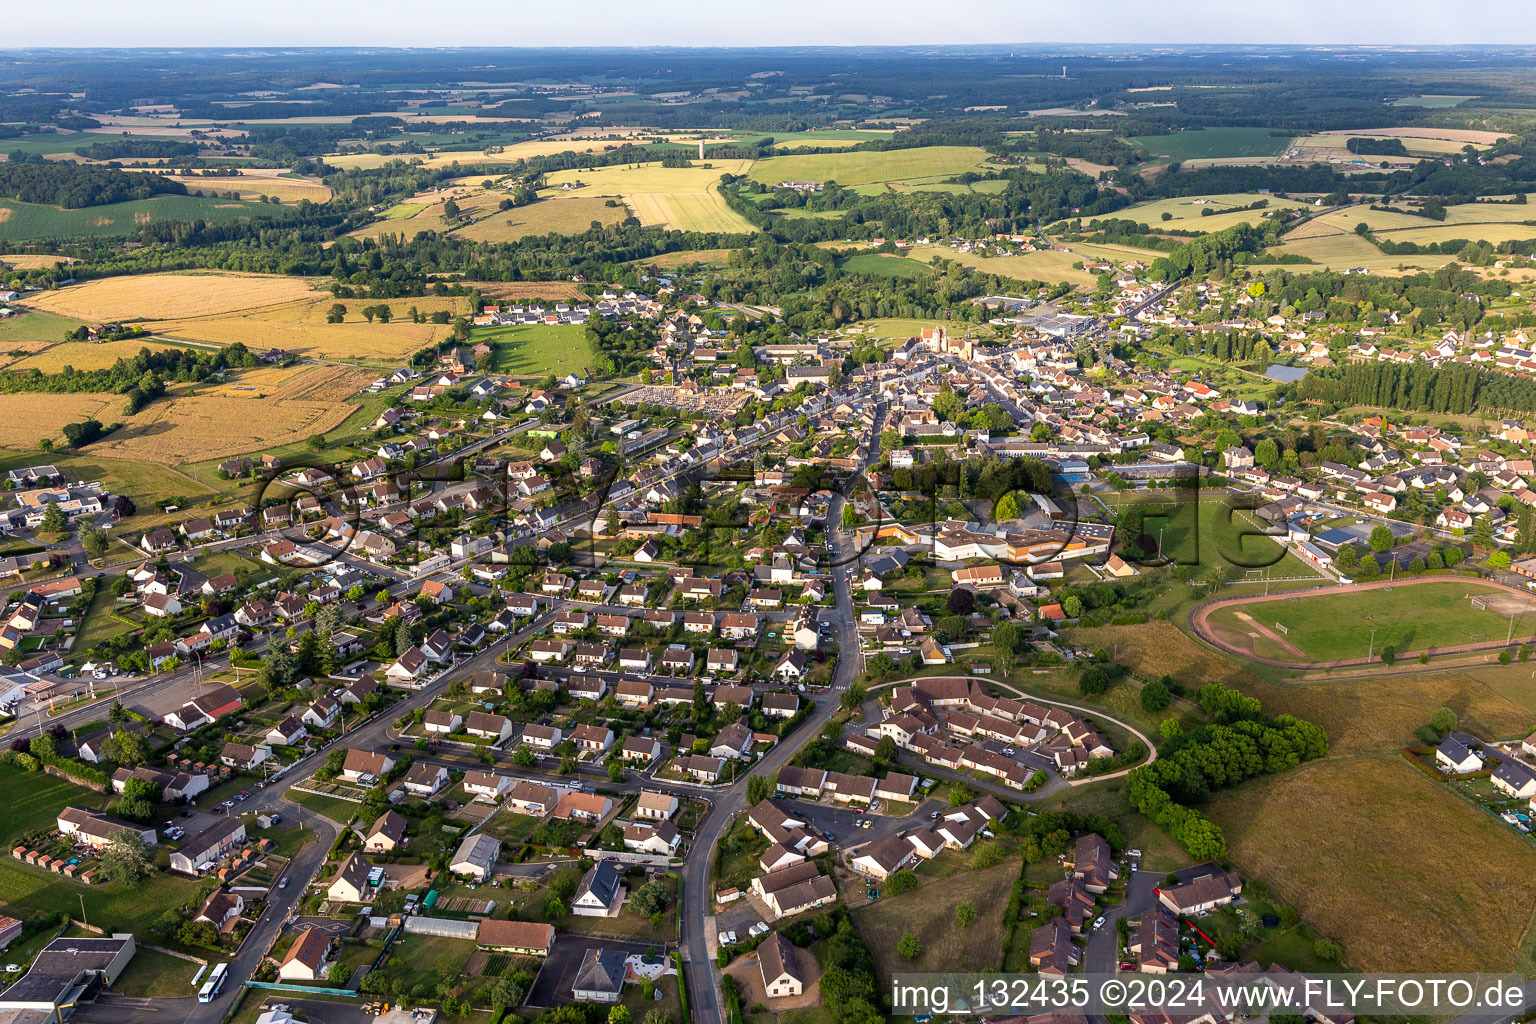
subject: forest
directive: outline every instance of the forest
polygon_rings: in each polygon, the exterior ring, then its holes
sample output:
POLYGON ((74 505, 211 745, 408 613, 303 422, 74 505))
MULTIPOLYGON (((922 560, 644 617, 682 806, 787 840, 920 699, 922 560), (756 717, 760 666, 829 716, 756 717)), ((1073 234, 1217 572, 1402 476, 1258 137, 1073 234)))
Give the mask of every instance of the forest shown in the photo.
POLYGON ((1375 362, 1311 369, 1295 387, 1295 396, 1300 400, 1323 402, 1337 407, 1360 405, 1408 411, 1459 414, 1501 412, 1528 414, 1536 411, 1536 381, 1466 365, 1431 366, 1425 363, 1399 364, 1375 362))
POLYGON ((149 198, 158 195, 187 195, 186 186, 162 175, 150 173, 131 173, 112 168, 68 162, 52 162, 23 153, 12 153, 7 161, 0 164, 0 195, 23 202, 53 205, 73 209, 149 198))

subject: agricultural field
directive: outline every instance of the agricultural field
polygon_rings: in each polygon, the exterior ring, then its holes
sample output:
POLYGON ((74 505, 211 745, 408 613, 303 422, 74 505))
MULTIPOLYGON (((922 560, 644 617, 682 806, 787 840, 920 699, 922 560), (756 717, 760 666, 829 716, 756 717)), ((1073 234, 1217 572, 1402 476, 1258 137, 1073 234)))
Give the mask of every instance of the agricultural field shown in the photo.
POLYGON ((367 323, 359 311, 368 301, 344 303, 348 311, 341 323, 327 323, 327 313, 336 300, 316 287, 312 279, 266 275, 208 273, 180 274, 167 273, 102 279, 28 298, 29 306, 93 322, 116 321, 148 323, 165 339, 223 346, 239 341, 260 352, 272 347, 307 355, 382 364, 398 361, 452 331, 450 325, 411 323, 406 314, 412 306, 425 313, 443 310, 457 316, 469 313, 466 298, 422 297, 389 301, 394 317, 390 323, 367 323))
POLYGON ((1082 263, 1083 257, 1074 253, 1061 250, 1043 250, 1024 254, 997 256, 984 256, 974 253, 963 253, 945 246, 913 247, 909 254, 912 259, 926 262, 936 256, 988 273, 997 274, 1025 281, 1067 282, 1079 286, 1093 286, 1096 281, 1095 275, 1073 265, 1082 263))
POLYGON ((589 295, 580 283, 561 281, 477 282, 465 282, 466 287, 475 287, 488 302, 519 302, 531 300, 542 300, 547 301, 588 299, 589 295))
POLYGON ((1406 147, 1412 148, 1407 140, 1441 140, 1454 143, 1459 147, 1470 144, 1479 148, 1490 146, 1502 139, 1508 137, 1508 133, 1484 130, 1429 127, 1391 127, 1356 130, 1329 130, 1317 134, 1332 136, 1351 136, 1368 135, 1372 137, 1395 137, 1404 139, 1406 147))
POLYGON ((1452 256, 1423 255, 1386 255, 1368 241, 1351 232, 1347 234, 1331 234, 1320 237, 1286 236, 1279 247, 1281 251, 1307 257, 1315 263, 1333 270, 1346 270, 1359 267, 1377 273, 1393 273, 1404 267, 1410 273, 1422 269, 1435 269, 1453 260, 1452 256))
POLYGON ((8 351, 19 346, 30 346, 39 348, 45 345, 65 340, 68 333, 83 325, 81 321, 35 311, 25 312, 18 310, 17 314, 0 319, 0 350, 8 351))
POLYGON ((986 159, 986 153, 979 148, 959 146, 935 146, 898 150, 779 156, 756 162, 748 175, 753 179, 771 185, 781 181, 837 181, 841 186, 874 185, 915 179, 948 177, 978 168, 986 159))
POLYGON ((99 343, 83 342, 60 342, 10 364, 7 369, 22 371, 35 369, 48 374, 60 373, 67 365, 78 370, 93 370, 111 367, 120 359, 132 359, 145 348, 155 351, 179 347, 145 338, 140 338, 99 343))
POLYGON ((41 253, 0 254, 0 263, 17 269, 27 270, 51 268, 61 262, 70 263, 75 262, 73 258, 41 253))
MULTIPOLYGON (((1355 138, 1378 140, 1400 138, 1409 155, 1429 157, 1460 153, 1464 146, 1472 143, 1448 139, 1393 135, 1389 133, 1318 133, 1297 139, 1297 148, 1306 152, 1308 159, 1325 159, 1360 160, 1374 165, 1383 160, 1394 159, 1389 155, 1351 153, 1347 148, 1348 139, 1355 138)), ((1481 149, 1485 144, 1475 144, 1481 149)))
POLYGON ((344 401, 373 379, 373 373, 332 366, 310 366, 301 373, 271 385, 255 384, 250 391, 231 391, 228 385, 215 391, 158 400, 127 419, 122 428, 90 448, 104 455, 170 465, 210 460, 302 442, 310 434, 325 433, 341 425, 355 409, 344 401))
POLYGON ((125 402, 122 396, 114 394, 79 393, 75 394, 9 393, 0 395, 0 448, 36 451, 38 442, 44 438, 61 439, 63 427, 67 424, 93 418, 107 424, 120 418, 125 402))
POLYGON ((21 240, 25 239, 124 236, 133 234, 138 228, 155 221, 187 221, 202 219, 212 223, 226 223, 263 215, 280 216, 281 210, 265 204, 190 196, 160 196, 154 198, 75 209, 0 199, 0 240, 21 240))
POLYGON ((573 194, 580 197, 619 198, 644 225, 696 231, 749 232, 754 230, 750 224, 726 206, 718 191, 718 180, 723 173, 742 174, 752 165, 747 160, 716 160, 705 166, 667 168, 657 164, 606 167, 589 170, 566 170, 549 175, 546 180, 553 189, 568 183, 581 182, 583 186, 573 194))
POLYGON ((1407 585, 1301 596, 1285 600, 1223 606, 1212 613, 1208 622, 1223 642, 1263 657, 1319 662, 1363 657, 1391 646, 1401 654, 1435 648, 1504 639, 1513 625, 1514 638, 1521 639, 1536 631, 1536 597, 1512 593, 1467 580, 1448 578, 1407 585))
POLYGON ((736 138, 739 142, 754 143, 771 137, 775 149, 817 148, 840 148, 874 140, 888 138, 894 135, 894 131, 873 129, 825 129, 803 132, 792 132, 763 134, 743 133, 736 138))
POLYGON ((317 295, 309 279, 268 275, 213 273, 168 273, 104 278, 26 297, 25 306, 90 322, 116 322, 166 320, 242 312, 317 295))
POLYGON ((1276 896, 1295 907, 1322 935, 1339 941, 1350 964, 1369 971, 1508 971, 1517 969, 1517 956, 1536 909, 1536 892, 1528 883, 1536 864, 1536 848, 1510 829, 1441 788, 1440 784, 1398 758, 1317 762, 1220 793, 1201 809, 1223 830, 1233 859, 1244 873, 1263 880, 1276 896), (1460 865, 1461 851, 1476 850, 1476 870, 1460 865))
POLYGON ((585 335, 586 327, 579 325, 524 325, 511 327, 477 328, 472 333, 472 343, 486 341, 495 344, 493 372, 525 377, 562 376, 572 372, 584 376, 593 359, 593 353, 585 335))
POLYGON ((1153 157, 1179 162, 1195 159, 1223 159, 1279 156, 1290 142, 1288 137, 1274 134, 1275 129, 1251 127, 1224 127, 1186 130, 1158 136, 1131 137, 1126 140, 1132 145, 1145 150, 1153 157))
POLYGON ((1305 209, 1308 205, 1298 201, 1251 193, 1163 199, 1132 206, 1113 214, 1116 219, 1127 219, 1146 224, 1155 232, 1160 228, 1209 232, 1221 230, 1242 223, 1259 224, 1267 212, 1277 210, 1305 209), (1263 209, 1232 212, 1237 208, 1246 207, 1261 201, 1269 204, 1263 209), (1163 220, 1164 213, 1171 215, 1171 219, 1163 220))
POLYGON ((243 200, 253 200, 263 195, 276 197, 281 203, 295 203, 306 199, 315 204, 327 203, 331 197, 331 190, 317 179, 297 176, 283 168, 246 168, 233 175, 207 176, 200 174, 167 174, 187 186, 189 192, 219 195, 235 190, 243 200))
POLYGON ((705 250, 683 250, 650 257, 634 262, 662 269, 674 269, 696 263, 713 267, 723 267, 727 265, 731 250, 725 249, 709 249, 705 250))

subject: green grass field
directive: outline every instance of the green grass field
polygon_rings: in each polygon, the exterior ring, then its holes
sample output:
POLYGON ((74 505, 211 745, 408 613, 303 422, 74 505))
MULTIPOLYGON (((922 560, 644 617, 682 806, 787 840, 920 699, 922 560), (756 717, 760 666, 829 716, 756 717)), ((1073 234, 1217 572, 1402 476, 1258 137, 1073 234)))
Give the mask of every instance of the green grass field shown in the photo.
POLYGON ((58 342, 63 341, 68 333, 82 325, 81 321, 38 311, 30 311, 25 313, 0 319, 0 352, 4 351, 9 344, 35 341, 58 342))
MULTIPOLYGON (((1415 652, 1429 648, 1504 639, 1510 632, 1511 618, 1500 610, 1472 608, 1468 595, 1487 596, 1505 593, 1467 580, 1453 578, 1435 583, 1337 594, 1321 593, 1280 602, 1222 607, 1210 617, 1211 624, 1249 639, 1260 656, 1295 658, 1295 653, 1262 636, 1255 636, 1254 622, 1271 631, 1277 621, 1289 630, 1283 637, 1307 659, 1326 661, 1366 656, 1390 646, 1400 653, 1415 652)), ((1515 610, 1513 635, 1518 639, 1529 635, 1536 626, 1536 601, 1516 595, 1509 595, 1515 610)))
POLYGON ((1161 228, 1190 231, 1212 232, 1234 226, 1239 223, 1260 224, 1267 211, 1305 208, 1305 203, 1252 193, 1171 198, 1135 205, 1119 212, 1114 216, 1147 224, 1155 233, 1161 228), (1249 206, 1261 200, 1269 204, 1263 209, 1231 212, 1238 208, 1249 206), (1168 213, 1172 219, 1164 220, 1163 213, 1168 213))
POLYGON ((0 786, 8 796, 0 804, 0 839, 8 844, 27 832, 52 825, 60 809, 70 803, 97 809, 103 802, 100 795, 41 772, 28 772, 16 767, 0 766, 0 786))
POLYGON ((1472 95, 1427 94, 1418 96, 1406 97, 1391 101, 1389 105, 1403 107, 1416 107, 1432 109, 1445 109, 1454 107, 1468 100, 1478 98, 1472 95))
POLYGON ((153 221, 187 221, 202 219, 215 224, 247 219, 257 214, 282 216, 282 208, 259 203, 186 196, 162 196, 150 199, 76 209, 0 200, 0 240, 12 241, 36 238, 65 237, 102 237, 131 235, 140 227, 153 221))
POLYGON ((1225 127, 1187 130, 1160 136, 1131 137, 1127 141, 1152 155, 1178 162, 1191 159, 1275 156, 1284 151, 1290 137, 1272 135, 1273 129, 1246 127, 1225 127))
POLYGON ((1065 282, 1080 286, 1094 286, 1097 276, 1074 265, 1083 263, 1083 257, 1077 253, 1061 250, 1044 250, 1027 253, 993 256, 965 253, 944 246, 924 246, 912 248, 910 258, 925 262, 935 256, 986 272, 1026 281, 1065 282))
POLYGON ((771 185, 780 181, 836 181, 842 185, 866 185, 914 179, 954 175, 976 168, 987 156, 980 148, 957 146, 936 146, 911 149, 779 156, 755 163, 748 174, 751 178, 771 185))
POLYGON ((874 276, 884 276, 905 279, 912 279, 932 275, 933 269, 915 260, 903 257, 878 253, 864 253, 841 260, 838 265, 840 269, 850 272, 874 276))
POLYGON ((496 344, 493 372, 526 377, 541 377, 552 373, 559 376, 572 372, 582 376, 594 357, 585 334, 585 327, 580 325, 525 325, 512 327, 480 328, 472 331, 472 343, 487 341, 496 344))

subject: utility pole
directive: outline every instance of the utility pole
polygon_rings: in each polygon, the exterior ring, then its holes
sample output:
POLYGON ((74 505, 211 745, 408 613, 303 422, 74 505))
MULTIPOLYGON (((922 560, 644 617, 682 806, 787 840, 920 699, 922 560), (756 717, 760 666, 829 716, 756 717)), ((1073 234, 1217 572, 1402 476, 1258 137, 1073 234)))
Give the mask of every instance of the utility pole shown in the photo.
POLYGON ((1374 657, 1374 634, 1376 630, 1373 626, 1371 633, 1370 650, 1368 654, 1368 659, 1374 657))

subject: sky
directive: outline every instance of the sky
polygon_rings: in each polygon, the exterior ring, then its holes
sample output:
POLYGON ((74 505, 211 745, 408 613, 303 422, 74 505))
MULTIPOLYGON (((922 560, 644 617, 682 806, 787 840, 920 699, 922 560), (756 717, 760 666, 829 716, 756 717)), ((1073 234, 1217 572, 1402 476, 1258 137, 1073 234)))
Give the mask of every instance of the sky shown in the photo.
POLYGON ((1536 44, 1536 24, 1526 0, 1289 0, 1284 4, 1236 3, 1229 0, 782 0, 750 5, 738 0, 585 0, 577 5, 523 0, 499 4, 426 4, 413 0, 270 0, 257 5, 187 0, 73 0, 65 5, 17 3, 8 10, 0 47, 327 46, 493 46, 662 45, 695 46, 1090 43, 1477 44, 1536 44))

